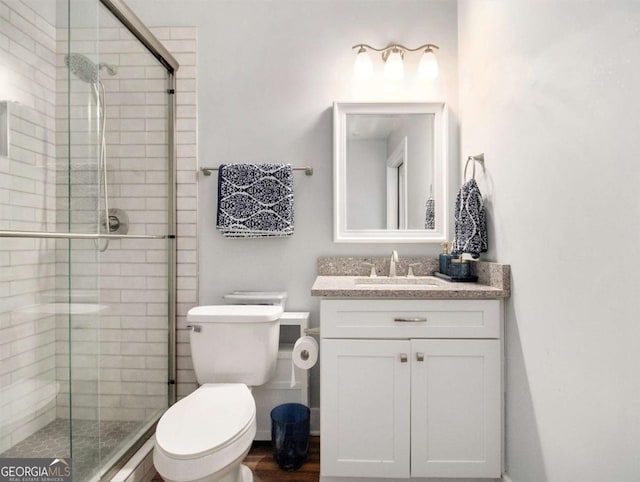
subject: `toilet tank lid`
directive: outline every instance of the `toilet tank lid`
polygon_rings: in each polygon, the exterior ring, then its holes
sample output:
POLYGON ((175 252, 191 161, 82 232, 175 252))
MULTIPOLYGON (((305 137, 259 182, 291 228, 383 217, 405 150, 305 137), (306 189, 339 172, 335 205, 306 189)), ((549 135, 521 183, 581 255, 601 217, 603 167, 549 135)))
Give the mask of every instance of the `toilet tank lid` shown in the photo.
POLYGON ((205 323, 207 322, 212 323, 251 323, 272 322, 277 320, 281 317, 283 310, 282 306, 262 305, 210 305, 194 307, 190 309, 187 314, 187 321, 205 323))
POLYGON ((284 291, 280 292, 274 291, 234 291, 223 296, 225 300, 233 303, 242 304, 269 305, 282 305, 288 297, 288 293, 284 291))

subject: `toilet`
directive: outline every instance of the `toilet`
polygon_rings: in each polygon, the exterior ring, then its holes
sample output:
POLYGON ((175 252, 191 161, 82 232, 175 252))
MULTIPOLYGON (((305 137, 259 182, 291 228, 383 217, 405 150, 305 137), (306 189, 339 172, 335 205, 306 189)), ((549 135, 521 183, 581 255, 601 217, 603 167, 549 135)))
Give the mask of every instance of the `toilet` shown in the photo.
POLYGON ((249 451, 256 432, 256 405, 250 389, 268 382, 275 374, 279 336, 279 320, 283 312, 282 306, 259 305, 197 306, 188 311, 187 319, 190 332, 191 355, 197 381, 202 386, 169 408, 157 423, 153 459, 157 472, 167 482, 205 481, 209 482, 253 482, 252 471, 241 463, 249 451))

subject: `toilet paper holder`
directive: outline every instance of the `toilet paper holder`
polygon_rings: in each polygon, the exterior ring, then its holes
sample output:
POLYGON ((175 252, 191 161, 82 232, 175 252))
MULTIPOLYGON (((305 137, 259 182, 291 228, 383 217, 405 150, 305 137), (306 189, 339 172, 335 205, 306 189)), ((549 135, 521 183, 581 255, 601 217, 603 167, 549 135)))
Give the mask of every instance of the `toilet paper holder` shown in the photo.
MULTIPOLYGON (((303 330, 305 335, 318 336, 320 335, 320 328, 308 328, 303 330)), ((306 361, 309 359, 310 355, 308 351, 307 350, 303 350, 300 352, 300 356, 302 360, 306 361)))

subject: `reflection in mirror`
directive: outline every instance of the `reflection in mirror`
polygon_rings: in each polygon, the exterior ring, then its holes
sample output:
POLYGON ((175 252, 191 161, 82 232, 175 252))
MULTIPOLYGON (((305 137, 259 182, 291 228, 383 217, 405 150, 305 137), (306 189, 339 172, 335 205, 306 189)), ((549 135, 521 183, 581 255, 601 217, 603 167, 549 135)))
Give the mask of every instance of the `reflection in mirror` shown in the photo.
POLYGON ((425 229, 426 206, 433 180, 433 125, 435 114, 412 114, 360 115, 347 115, 347 229, 425 229))
POLYGON ((407 174, 408 152, 408 137, 404 136, 393 150, 385 162, 386 174, 386 229, 406 229, 407 225, 407 174))
POLYGON ((446 180, 446 113, 444 104, 425 103, 336 103, 334 107, 335 240, 340 242, 435 241, 445 240, 447 231, 446 180))

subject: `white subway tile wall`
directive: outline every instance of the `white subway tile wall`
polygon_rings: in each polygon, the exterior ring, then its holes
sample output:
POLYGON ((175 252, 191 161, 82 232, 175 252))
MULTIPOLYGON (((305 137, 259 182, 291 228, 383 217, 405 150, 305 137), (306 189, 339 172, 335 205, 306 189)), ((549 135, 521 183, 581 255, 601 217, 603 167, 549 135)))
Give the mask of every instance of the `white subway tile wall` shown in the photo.
MULTIPOLYGON (((94 241, 2 238, 0 248, 0 453, 57 418, 146 421, 160 413, 167 404, 167 242, 162 240, 111 240, 107 250, 100 253, 94 241)), ((101 71, 105 89, 109 207, 124 209, 129 216, 130 234, 167 234, 167 111, 166 71, 119 25, 97 29, 73 29, 70 42, 66 29, 57 29, 19 0, 0 0, 0 63, 6 70, 0 80, 8 79, 5 93, 18 103, 9 103, 11 132, 10 159, 0 158, 0 221, 2 229, 95 232, 99 221, 99 117, 90 84, 68 77, 65 56, 68 51, 88 55, 93 61, 114 64, 118 73, 112 77, 101 71)), ((182 64, 177 73, 177 133, 178 233, 177 300, 178 325, 183 326, 187 310, 197 302, 196 181, 196 28, 160 28, 151 29, 182 64)), ((178 396, 184 396, 195 388, 185 331, 178 330, 178 396)))
MULTIPOLYGON (((55 110, 56 75, 55 66, 56 29, 22 2, 0 0, 0 98, 7 113, 10 143, 8 157, 0 157, 0 229, 27 230, 55 230, 56 171, 55 154, 56 127, 55 110)), ((55 312, 38 309, 55 290, 56 245, 53 240, 4 238, 0 242, 0 453, 51 422, 56 417, 55 312)))

